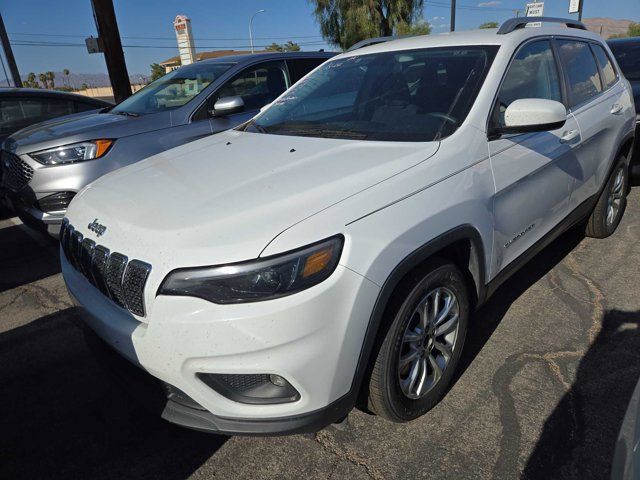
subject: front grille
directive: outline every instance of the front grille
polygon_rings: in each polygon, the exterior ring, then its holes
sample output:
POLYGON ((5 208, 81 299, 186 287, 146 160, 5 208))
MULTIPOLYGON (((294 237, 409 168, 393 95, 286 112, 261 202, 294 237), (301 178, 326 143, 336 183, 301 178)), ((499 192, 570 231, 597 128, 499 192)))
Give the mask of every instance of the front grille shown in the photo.
POLYGON ((66 209, 71 201, 75 195, 75 192, 59 192, 42 198, 36 202, 36 206, 43 212, 49 212, 62 211, 66 209))
POLYGON ((34 171, 31 167, 16 155, 3 150, 0 155, 0 159, 2 163, 2 169, 4 173, 3 178, 3 184, 10 190, 17 192, 26 186, 32 179, 34 171))
POLYGON ((86 277, 88 281, 118 305, 141 317, 145 317, 144 289, 151 269, 150 265, 139 260, 129 260, 125 255, 115 252, 110 253, 108 249, 95 243, 92 239, 84 239, 82 234, 78 231, 64 219, 61 228, 60 239, 64 253, 71 266, 86 277))

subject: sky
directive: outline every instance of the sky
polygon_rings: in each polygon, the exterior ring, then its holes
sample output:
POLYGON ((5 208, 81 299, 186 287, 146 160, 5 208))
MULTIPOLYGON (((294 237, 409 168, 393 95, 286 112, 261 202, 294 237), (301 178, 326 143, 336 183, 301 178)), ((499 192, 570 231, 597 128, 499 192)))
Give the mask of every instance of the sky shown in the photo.
MULTIPOLYGON (((149 75, 149 64, 160 62, 178 53, 172 23, 176 14, 184 14, 191 18, 197 51, 224 49, 249 50, 249 20, 253 13, 262 9, 266 11, 255 16, 253 23, 254 45, 259 48, 274 41, 281 43, 292 40, 300 44, 303 50, 332 49, 323 40, 313 14, 312 5, 306 0, 173 0, 113 0, 129 73, 149 75)), ((65 68, 78 73, 106 73, 103 54, 88 54, 83 39, 96 33, 90 0, 0 0, 0 10, 12 44, 18 67, 23 76, 29 72, 60 71, 65 68)), ((456 29, 472 29, 487 21, 502 21, 513 16, 512 9, 523 9, 527 1, 513 0, 458 0, 456 29)), ((640 21, 640 0, 584 0, 584 17, 607 17, 640 21)), ((432 26, 434 33, 448 31, 450 0, 425 0, 423 16, 432 26)), ((546 0, 545 15, 567 17, 569 0, 546 0)))

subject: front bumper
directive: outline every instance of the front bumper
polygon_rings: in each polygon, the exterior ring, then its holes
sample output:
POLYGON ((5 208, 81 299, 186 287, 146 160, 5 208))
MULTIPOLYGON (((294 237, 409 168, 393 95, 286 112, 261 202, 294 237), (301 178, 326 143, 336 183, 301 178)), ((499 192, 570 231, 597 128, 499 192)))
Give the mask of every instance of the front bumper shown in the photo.
POLYGON ((84 308, 86 322, 112 349, 171 388, 182 392, 188 401, 180 401, 179 397, 166 398, 162 416, 172 422, 195 429, 238 434, 277 434, 315 431, 345 416, 355 403, 353 380, 371 310, 379 293, 379 287, 363 277, 340 265, 325 282, 297 294, 271 301, 234 305, 217 305, 197 298, 160 296, 155 298, 151 316, 143 322, 105 297, 68 263, 61 252, 62 271, 71 296, 84 308), (232 400, 222 395, 197 378, 197 373, 230 374, 275 374, 284 377, 300 394, 298 401, 276 404, 248 404, 232 400))
POLYGON ((56 238, 58 237, 62 220, 67 212, 65 203, 58 209, 53 210, 40 207, 39 203, 56 194, 75 194, 91 182, 110 171, 114 168, 106 157, 100 159, 66 165, 46 166, 39 163, 26 154, 18 155, 2 152, 2 176, 3 180, 1 186, 3 195, 7 197, 23 222, 33 228, 47 233, 56 238), (4 164, 9 157, 13 158, 14 164, 19 164, 18 171, 23 172, 17 182, 14 177, 11 187, 6 185, 10 167, 4 164))

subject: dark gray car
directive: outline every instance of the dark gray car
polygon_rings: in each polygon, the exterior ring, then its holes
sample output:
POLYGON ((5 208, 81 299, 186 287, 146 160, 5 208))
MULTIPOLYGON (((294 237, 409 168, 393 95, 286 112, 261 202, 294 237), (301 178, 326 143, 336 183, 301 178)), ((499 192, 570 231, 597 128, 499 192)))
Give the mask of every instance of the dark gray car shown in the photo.
POLYGON ((295 52, 229 56, 200 62, 177 69, 160 78, 113 108, 87 114, 77 114, 41 123, 21 130, 5 140, 0 156, 3 172, 2 187, 21 218, 27 224, 44 229, 53 236, 57 236, 68 204, 77 192, 92 181, 109 172, 190 141, 237 126, 255 115, 261 107, 271 102, 300 78, 335 54, 322 52, 295 52))

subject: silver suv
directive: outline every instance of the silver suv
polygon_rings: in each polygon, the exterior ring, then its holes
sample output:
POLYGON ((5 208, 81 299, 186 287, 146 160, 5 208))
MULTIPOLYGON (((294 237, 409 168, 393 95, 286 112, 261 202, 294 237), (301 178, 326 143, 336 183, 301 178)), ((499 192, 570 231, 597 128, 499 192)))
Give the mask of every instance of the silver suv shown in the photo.
POLYGON ((102 175, 173 147, 234 127, 255 115, 261 107, 271 102, 300 78, 335 54, 322 52, 276 53, 228 56, 203 61, 177 69, 162 77, 113 108, 85 114, 72 115, 35 125, 17 132, 4 142, 1 158, 4 172, 3 187, 21 218, 26 224, 47 230, 50 235, 57 236, 68 204, 79 190, 102 175))

